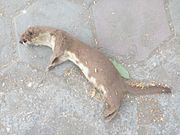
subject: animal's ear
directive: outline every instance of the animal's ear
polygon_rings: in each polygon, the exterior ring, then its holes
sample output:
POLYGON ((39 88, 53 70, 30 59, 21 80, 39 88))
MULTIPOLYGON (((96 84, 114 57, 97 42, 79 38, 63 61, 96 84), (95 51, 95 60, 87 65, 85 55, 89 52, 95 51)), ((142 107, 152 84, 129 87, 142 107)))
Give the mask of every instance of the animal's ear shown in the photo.
POLYGON ((33 35, 34 32, 33 27, 29 27, 28 29, 28 33, 29 35, 33 35))
POLYGON ((28 33, 31 37, 33 35, 33 31, 28 31, 28 33))
POLYGON ((50 36, 54 36, 55 34, 54 35, 51 31, 50 36))

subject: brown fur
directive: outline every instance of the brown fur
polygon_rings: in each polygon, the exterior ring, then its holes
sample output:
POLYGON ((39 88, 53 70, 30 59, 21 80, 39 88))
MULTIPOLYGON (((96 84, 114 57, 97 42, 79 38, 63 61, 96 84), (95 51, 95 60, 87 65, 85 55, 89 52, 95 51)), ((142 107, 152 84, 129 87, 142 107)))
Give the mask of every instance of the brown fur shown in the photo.
POLYGON ((25 42, 28 44, 41 45, 35 42, 39 40, 45 40, 40 38, 39 34, 47 33, 51 36, 48 39, 48 43, 44 43, 44 45, 51 47, 53 51, 48 68, 48 71, 57 65, 62 63, 67 60, 70 60, 76 64, 82 71, 87 79, 99 90, 104 94, 105 101, 108 105, 105 109, 103 114, 106 119, 110 120, 116 115, 119 108, 121 104, 124 94, 128 93, 137 94, 143 94, 166 93, 171 93, 170 88, 165 85, 158 84, 153 82, 148 84, 144 84, 140 82, 126 81, 121 77, 116 69, 106 56, 97 50, 89 46, 77 39, 70 35, 66 32, 62 30, 58 30, 54 28, 38 26, 34 27, 29 27, 21 37, 20 42, 21 43, 25 44, 25 42), (56 40, 51 40, 54 38, 56 40))

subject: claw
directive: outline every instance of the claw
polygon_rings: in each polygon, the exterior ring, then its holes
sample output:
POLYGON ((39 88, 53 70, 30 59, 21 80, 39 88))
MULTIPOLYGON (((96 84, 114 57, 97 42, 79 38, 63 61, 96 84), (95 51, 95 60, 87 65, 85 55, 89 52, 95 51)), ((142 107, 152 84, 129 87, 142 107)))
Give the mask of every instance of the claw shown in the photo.
POLYGON ((49 65, 46 69, 46 72, 49 72, 52 68, 53 70, 53 65, 49 65))

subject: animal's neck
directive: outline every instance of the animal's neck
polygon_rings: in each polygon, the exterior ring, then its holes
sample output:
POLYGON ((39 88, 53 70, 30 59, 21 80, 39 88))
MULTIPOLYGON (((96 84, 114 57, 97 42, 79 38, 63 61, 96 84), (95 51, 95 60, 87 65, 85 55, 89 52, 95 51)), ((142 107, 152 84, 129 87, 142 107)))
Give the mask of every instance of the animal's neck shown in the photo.
POLYGON ((40 45, 47 46, 53 49, 51 50, 54 50, 55 45, 55 41, 56 37, 52 36, 48 33, 43 33, 41 34, 33 41, 36 45, 40 45))

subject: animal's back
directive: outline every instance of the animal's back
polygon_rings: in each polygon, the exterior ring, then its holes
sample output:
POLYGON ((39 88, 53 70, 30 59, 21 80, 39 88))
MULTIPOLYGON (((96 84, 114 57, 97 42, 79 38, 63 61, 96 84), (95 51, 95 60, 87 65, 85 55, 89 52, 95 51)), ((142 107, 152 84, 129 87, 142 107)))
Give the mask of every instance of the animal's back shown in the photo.
POLYGON ((121 77, 116 69, 109 59, 102 53, 97 50, 86 45, 80 41, 79 40, 77 45, 77 40, 73 46, 72 45, 71 51, 75 53, 75 54, 78 58, 81 63, 86 67, 87 67, 89 72, 88 77, 91 78, 91 77, 95 78, 97 83, 106 86, 106 88, 110 86, 112 86, 113 83, 117 81, 119 84, 120 85, 122 77, 121 79, 121 77))

